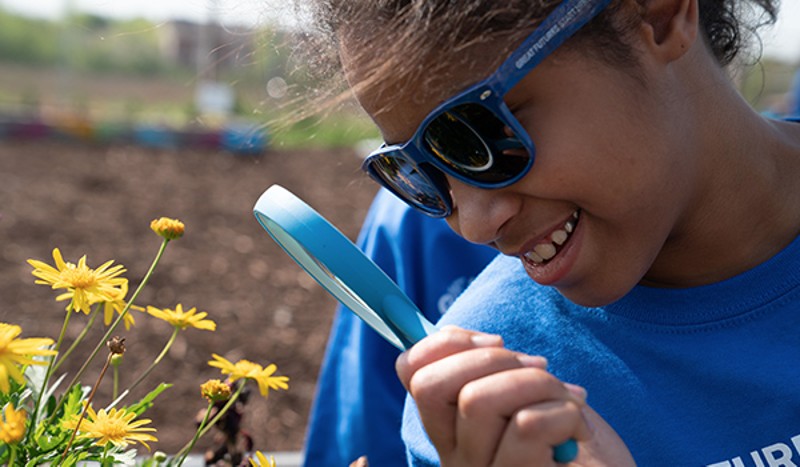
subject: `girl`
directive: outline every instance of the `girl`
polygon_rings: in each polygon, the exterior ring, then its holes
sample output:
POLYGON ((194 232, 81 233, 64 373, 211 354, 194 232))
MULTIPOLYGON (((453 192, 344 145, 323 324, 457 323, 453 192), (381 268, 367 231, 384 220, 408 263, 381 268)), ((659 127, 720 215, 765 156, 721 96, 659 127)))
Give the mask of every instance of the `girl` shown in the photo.
POLYGON ((800 240, 800 128, 796 123, 764 119, 740 97, 723 68, 734 59, 748 30, 744 18, 775 20, 775 0, 462 0, 320 0, 315 11, 334 39, 344 73, 358 100, 378 125, 386 142, 363 163, 370 176, 415 208, 446 220, 459 235, 505 253, 483 272, 442 319, 443 329, 399 357, 397 371, 412 399, 407 403, 403 432, 411 464, 455 466, 556 465, 552 449, 577 440, 580 451, 574 465, 643 466, 792 466, 800 464, 800 376, 795 364, 800 342, 800 240))

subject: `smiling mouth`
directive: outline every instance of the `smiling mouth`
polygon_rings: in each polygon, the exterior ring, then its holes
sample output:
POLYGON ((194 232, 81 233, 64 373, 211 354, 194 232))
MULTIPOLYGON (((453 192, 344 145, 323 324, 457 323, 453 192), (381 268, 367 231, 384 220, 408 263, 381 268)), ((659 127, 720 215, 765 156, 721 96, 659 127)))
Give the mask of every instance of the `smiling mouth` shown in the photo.
POLYGON ((534 264, 539 265, 545 264, 559 253, 571 236, 575 229, 580 218, 580 210, 575 210, 570 217, 561 228, 553 231, 548 238, 544 239, 531 250, 523 254, 522 258, 534 264))

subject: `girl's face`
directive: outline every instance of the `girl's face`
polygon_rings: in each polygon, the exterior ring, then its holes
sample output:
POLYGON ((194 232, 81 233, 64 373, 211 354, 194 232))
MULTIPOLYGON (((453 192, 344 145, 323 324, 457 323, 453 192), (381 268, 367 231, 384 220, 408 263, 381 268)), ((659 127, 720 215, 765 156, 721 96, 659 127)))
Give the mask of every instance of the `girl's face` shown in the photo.
MULTIPOLYGON (((691 123, 681 111, 681 101, 665 90, 674 88, 674 78, 666 74, 648 73, 648 64, 643 64, 643 80, 635 80, 631 75, 572 51, 563 51, 545 60, 507 95, 506 102, 533 139, 537 150, 534 166, 522 180, 506 188, 489 190, 476 188, 448 177, 455 208, 448 221, 453 229, 471 242, 489 244, 507 255, 519 257, 530 277, 540 284, 554 286, 571 301, 588 306, 604 305, 621 297, 645 277, 657 261, 669 262, 659 255, 673 236, 680 237, 694 197, 695 177, 691 123)), ((382 93, 393 98, 391 112, 376 112, 386 105, 367 95, 358 98, 380 127, 388 143, 406 141, 438 100, 431 99, 428 106, 413 98, 415 89, 394 84, 392 93, 382 93)))

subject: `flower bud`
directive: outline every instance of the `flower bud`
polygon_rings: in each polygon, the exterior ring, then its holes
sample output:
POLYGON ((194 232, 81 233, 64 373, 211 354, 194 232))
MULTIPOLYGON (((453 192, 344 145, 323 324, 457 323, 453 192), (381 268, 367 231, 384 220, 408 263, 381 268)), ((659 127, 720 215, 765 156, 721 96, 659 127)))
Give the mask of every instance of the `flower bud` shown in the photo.
POLYGON ((173 240, 183 236, 185 227, 181 221, 165 217, 160 218, 152 221, 150 225, 151 229, 157 234, 167 240, 173 240))
POLYGON ((123 355, 121 354, 112 354, 112 356, 110 362, 113 367, 118 368, 121 364, 123 360, 123 355))
POLYGON ((224 383, 217 379, 209 380, 205 383, 201 385, 201 395, 210 402, 218 402, 228 400, 231 395, 231 388, 228 384, 224 383))

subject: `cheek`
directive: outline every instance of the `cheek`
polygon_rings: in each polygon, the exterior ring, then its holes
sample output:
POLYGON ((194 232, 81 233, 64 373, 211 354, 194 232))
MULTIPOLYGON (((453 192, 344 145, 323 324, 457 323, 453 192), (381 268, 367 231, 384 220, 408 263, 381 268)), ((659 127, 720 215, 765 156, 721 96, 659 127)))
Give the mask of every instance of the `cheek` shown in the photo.
POLYGON ((526 123, 536 146, 536 160, 529 176, 523 181, 527 189, 544 198, 572 201, 583 209, 610 215, 610 211, 643 209, 686 190, 687 176, 692 171, 686 166, 683 154, 665 138, 658 138, 661 133, 643 123, 631 121, 627 116, 606 112, 602 118, 589 118, 591 114, 582 116, 580 112, 553 112, 536 122, 526 118, 526 123))
POLYGON ((640 208, 633 208, 631 204, 622 201, 618 204, 605 206, 608 210, 600 215, 584 210, 581 215, 581 223, 580 227, 583 231, 580 256, 568 281, 556 285, 559 292, 571 300, 585 306, 599 306, 614 302, 626 294, 642 280, 655 262, 669 234, 671 222, 665 220, 667 216, 655 214, 655 210, 642 203, 640 208))

